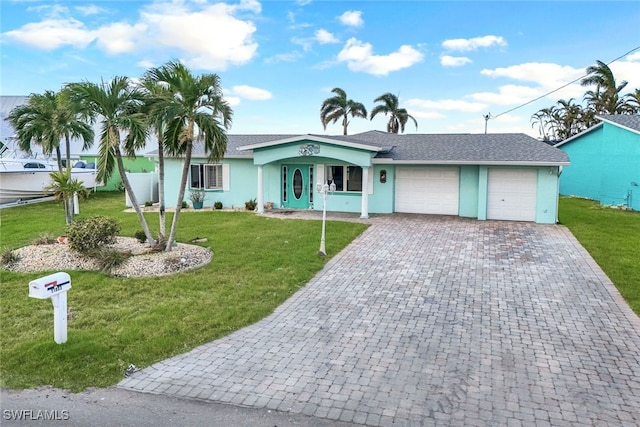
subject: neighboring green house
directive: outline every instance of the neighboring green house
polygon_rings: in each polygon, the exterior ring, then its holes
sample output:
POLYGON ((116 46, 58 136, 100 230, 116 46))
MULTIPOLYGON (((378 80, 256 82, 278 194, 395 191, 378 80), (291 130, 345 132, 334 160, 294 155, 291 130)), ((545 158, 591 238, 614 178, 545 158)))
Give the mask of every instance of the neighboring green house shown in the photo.
MULTIPOLYGON (((157 163, 153 160, 146 157, 138 156, 135 158, 130 158, 124 157, 123 160, 124 166, 126 171, 135 173, 154 172, 157 163)), ((102 186, 96 188, 97 191, 116 191, 121 188, 122 180, 117 167, 114 167, 113 173, 110 179, 102 186)), ((97 159, 96 155, 81 155, 80 159, 87 163, 97 163, 97 159)))
POLYGON ((635 210, 640 210, 640 115, 602 115, 597 117, 600 123, 556 145, 568 155, 571 160, 571 166, 563 170, 560 182, 560 194, 583 197, 599 201, 603 205, 623 206, 635 210))
MULTIPOLYGON (((194 144, 188 187, 206 189, 205 206, 211 206, 218 200, 226 207, 243 207, 246 201, 257 198, 259 212, 264 212, 264 203, 271 202, 274 208, 297 209, 322 209, 322 197, 316 191, 316 183, 335 183, 337 190, 327 198, 327 211, 358 212, 364 219, 371 213, 387 213, 398 212, 451 215, 472 218, 529 221, 541 223, 555 223, 557 219, 558 199, 558 178, 561 167, 569 164, 568 158, 562 151, 523 134, 415 134, 399 135, 375 131, 348 136, 292 135, 229 135, 226 156, 217 164, 208 163, 202 144, 194 144)), ((166 198, 168 207, 175 205, 183 159, 170 157, 166 162, 166 198)))

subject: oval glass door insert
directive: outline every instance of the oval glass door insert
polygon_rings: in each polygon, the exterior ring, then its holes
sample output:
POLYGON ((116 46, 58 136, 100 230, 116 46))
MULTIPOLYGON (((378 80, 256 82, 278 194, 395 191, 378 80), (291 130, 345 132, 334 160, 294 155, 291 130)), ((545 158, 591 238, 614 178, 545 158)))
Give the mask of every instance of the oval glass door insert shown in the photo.
POLYGON ((293 177, 293 191, 294 197, 298 200, 301 198, 303 190, 303 178, 302 173, 300 169, 296 169, 294 172, 293 177))

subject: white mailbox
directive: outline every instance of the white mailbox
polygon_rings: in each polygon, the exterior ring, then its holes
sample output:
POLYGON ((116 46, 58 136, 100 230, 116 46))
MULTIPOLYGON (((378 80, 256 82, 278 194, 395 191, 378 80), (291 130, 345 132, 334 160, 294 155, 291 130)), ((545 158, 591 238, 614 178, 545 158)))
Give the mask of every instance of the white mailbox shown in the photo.
POLYGON ((60 272, 34 280, 29 283, 29 297, 40 299, 46 299, 51 298, 54 309, 54 339, 56 343, 61 344, 67 342, 67 292, 71 287, 70 274, 63 272, 60 272))
POLYGON ((71 287, 70 274, 63 272, 59 272, 31 281, 29 284, 29 296, 34 298, 43 299, 51 298, 54 295, 68 291, 71 287))

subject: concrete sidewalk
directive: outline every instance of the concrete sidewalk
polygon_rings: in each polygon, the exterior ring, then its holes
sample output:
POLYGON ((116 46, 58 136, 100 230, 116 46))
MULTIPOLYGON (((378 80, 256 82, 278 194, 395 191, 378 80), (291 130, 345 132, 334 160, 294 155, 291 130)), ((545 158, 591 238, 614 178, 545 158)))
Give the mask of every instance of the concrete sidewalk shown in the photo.
POLYGON ((309 415, 320 419, 375 426, 406 425, 639 425, 640 415, 640 320, 626 305, 608 279, 566 228, 558 226, 395 214, 371 218, 371 227, 345 250, 330 261, 315 278, 268 317, 233 334, 147 368, 120 382, 120 389, 309 415))

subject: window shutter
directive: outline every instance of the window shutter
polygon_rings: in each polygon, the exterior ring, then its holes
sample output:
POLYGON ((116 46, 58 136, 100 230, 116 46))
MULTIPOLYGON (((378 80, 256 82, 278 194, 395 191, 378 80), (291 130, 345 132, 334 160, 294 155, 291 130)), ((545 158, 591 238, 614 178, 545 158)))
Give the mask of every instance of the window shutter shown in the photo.
POLYGON ((224 163, 226 164, 222 164, 222 187, 224 191, 229 191, 230 189, 230 169, 229 164, 224 163))
POLYGON ((324 184, 326 182, 325 175, 325 165, 323 164, 318 164, 316 165, 315 174, 316 178, 316 182, 317 183, 313 183, 315 189, 315 184, 320 183, 324 184))

